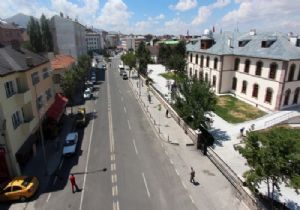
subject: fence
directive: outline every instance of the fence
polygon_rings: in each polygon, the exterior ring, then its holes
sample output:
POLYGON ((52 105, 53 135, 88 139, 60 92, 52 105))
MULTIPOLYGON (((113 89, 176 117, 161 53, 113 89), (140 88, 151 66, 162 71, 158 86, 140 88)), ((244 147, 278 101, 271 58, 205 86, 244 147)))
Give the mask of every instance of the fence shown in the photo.
POLYGON ((265 127, 269 127, 271 126, 279 123, 289 119, 295 116, 297 116, 300 114, 298 113, 294 113, 296 112, 293 111, 289 112, 283 115, 267 121, 264 123, 265 127))

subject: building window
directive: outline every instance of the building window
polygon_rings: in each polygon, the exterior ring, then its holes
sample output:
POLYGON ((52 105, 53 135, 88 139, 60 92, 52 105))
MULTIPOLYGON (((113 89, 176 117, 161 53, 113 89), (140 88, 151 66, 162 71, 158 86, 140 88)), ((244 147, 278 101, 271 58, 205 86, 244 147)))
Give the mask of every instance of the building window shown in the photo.
POLYGON ((203 71, 199 71, 199 78, 202 82, 203 80, 203 71))
POLYGON ((209 67, 210 58, 211 57, 207 56, 206 63, 206 67, 209 67))
POLYGON ((43 95, 42 95, 38 97, 36 102, 37 106, 37 109, 40 110, 43 106, 43 95))
POLYGON ((218 59, 219 58, 215 58, 214 61, 214 69, 217 69, 218 59))
POLYGON ((192 77, 192 68, 190 68, 190 77, 192 77))
POLYGON ((195 72, 194 77, 197 78, 197 70, 195 70, 195 72))
POLYGON ((242 93, 246 94, 247 88, 247 81, 244 80, 242 83, 242 88, 241 93, 242 93))
POLYGON ((254 84, 253 86, 252 97, 257 98, 258 96, 258 91, 259 87, 258 84, 254 84))
POLYGON ((204 56, 202 54, 201 56, 200 63, 200 67, 203 67, 204 60, 204 56))
POLYGON ((205 82, 208 82, 208 73, 205 73, 205 82))
POLYGON ((47 79, 45 78, 49 77, 49 72, 47 68, 44 68, 43 71, 43 79, 47 79))
POLYGON ((198 64, 198 53, 196 56, 196 64, 198 64))
POLYGON ((190 61, 192 64, 192 52, 190 55, 190 61))
POLYGON ((251 61, 250 63, 250 60, 247 59, 245 62, 245 66, 244 71, 245 73, 249 73, 250 65, 251 61))
POLYGON ((296 89, 294 93, 293 104, 297 104, 298 102, 298 100, 300 92, 300 87, 296 88, 296 89))
POLYGON ((39 77, 38 72, 34 72, 36 73, 32 73, 31 76, 32 80, 32 84, 35 85, 38 83, 39 83, 39 77))
POLYGON ((235 60, 234 66, 234 70, 237 71, 239 70, 240 60, 241 59, 237 58, 235 60))
POLYGON ((212 86, 215 87, 216 87, 216 76, 214 75, 213 77, 212 86))
POLYGON ((285 106, 289 104, 289 101, 291 90, 289 89, 285 91, 284 105, 285 106))
POLYGON ((17 112, 13 113, 12 118, 12 123, 15 130, 22 122, 22 116, 20 111, 15 111, 17 112))
POLYGON ((296 68, 295 64, 292 64, 290 68, 288 77, 288 81, 293 81, 294 79, 295 68, 296 68))
POLYGON ((273 90, 271 88, 267 88, 265 98, 265 102, 270 103, 270 105, 272 100, 273 90))
POLYGON ((233 77, 232 82, 232 90, 236 90, 237 82, 237 78, 235 77, 233 77))
POLYGON ((52 91, 50 87, 47 91, 46 89, 46 93, 45 91, 46 95, 47 102, 48 101, 50 101, 48 100, 52 98, 52 91))
POLYGON ((300 66, 299 69, 297 80, 300 80, 300 66))
POLYGON ((7 82, 6 82, 4 86, 5 86, 6 94, 7 98, 8 98, 15 94, 16 92, 15 88, 14 87, 14 83, 13 81, 9 81, 7 82))
POLYGON ((271 63, 270 65, 269 78, 271 79, 275 79, 276 78, 277 64, 275 63, 271 63))
POLYGON ((258 61, 256 64, 256 68, 255 75, 260 76, 261 76, 262 67, 263 65, 262 61, 258 61))

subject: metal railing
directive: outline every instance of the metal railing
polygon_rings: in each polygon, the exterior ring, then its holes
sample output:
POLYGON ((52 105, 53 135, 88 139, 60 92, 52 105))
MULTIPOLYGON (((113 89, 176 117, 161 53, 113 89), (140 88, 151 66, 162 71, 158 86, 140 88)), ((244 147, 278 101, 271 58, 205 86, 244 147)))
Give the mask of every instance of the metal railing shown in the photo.
POLYGON ((273 119, 266 121, 264 124, 265 127, 269 127, 273 125, 277 124, 295 116, 296 116, 298 115, 294 112, 289 112, 281 116, 279 116, 273 119))

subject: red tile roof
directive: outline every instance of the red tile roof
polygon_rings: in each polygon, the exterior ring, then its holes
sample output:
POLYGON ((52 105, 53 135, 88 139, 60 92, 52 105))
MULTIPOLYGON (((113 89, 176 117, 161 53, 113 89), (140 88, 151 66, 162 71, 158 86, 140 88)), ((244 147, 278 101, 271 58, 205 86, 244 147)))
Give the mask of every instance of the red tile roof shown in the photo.
POLYGON ((54 59, 51 62, 51 66, 52 70, 57 70, 66 69, 68 68, 75 63, 75 59, 70 55, 56 55, 54 59))

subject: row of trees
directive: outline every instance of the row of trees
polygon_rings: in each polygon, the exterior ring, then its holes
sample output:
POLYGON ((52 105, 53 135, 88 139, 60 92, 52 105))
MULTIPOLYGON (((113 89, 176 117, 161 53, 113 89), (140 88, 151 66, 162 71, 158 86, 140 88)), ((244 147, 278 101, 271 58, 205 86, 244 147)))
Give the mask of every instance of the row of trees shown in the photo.
POLYGON ((29 36, 30 40, 30 41, 26 47, 33 51, 37 53, 44 52, 48 52, 53 51, 53 44, 51 32, 50 33, 49 21, 45 16, 43 13, 40 19, 41 20, 38 20, 31 16, 27 26, 27 32, 29 36))
POLYGON ((62 89, 64 93, 70 101, 71 102, 73 101, 73 97, 74 93, 78 90, 78 88, 82 87, 89 70, 91 67, 91 59, 92 58, 87 55, 83 55, 78 58, 78 61, 77 65, 72 66, 70 70, 66 71, 62 79, 61 84, 62 89))

